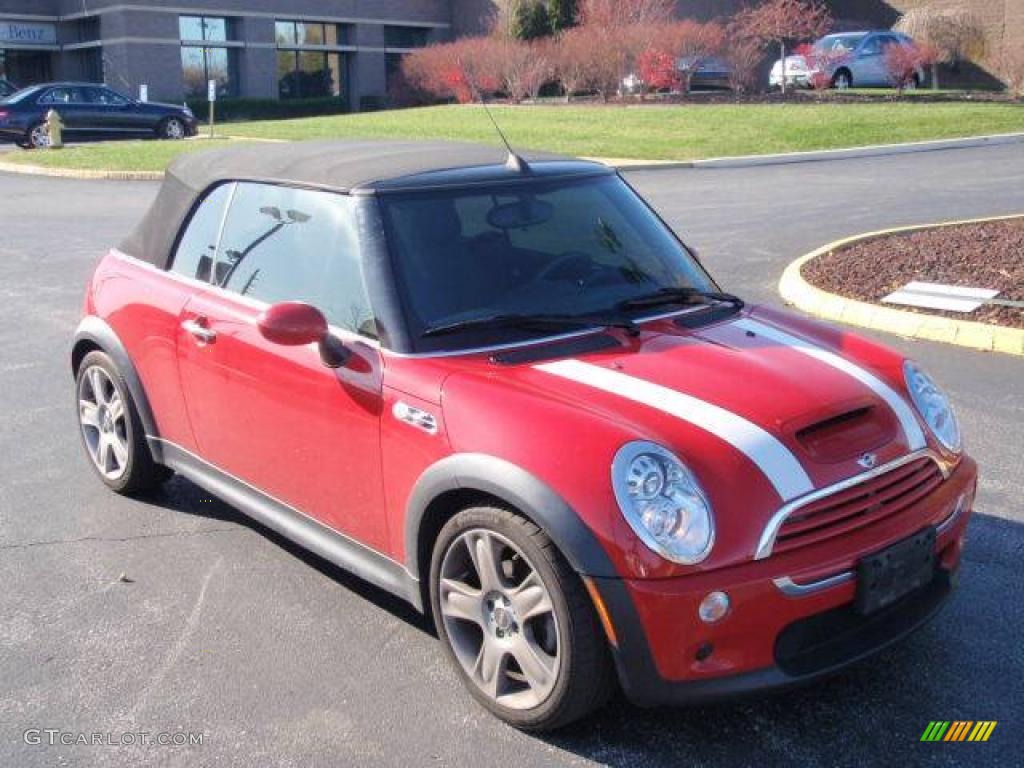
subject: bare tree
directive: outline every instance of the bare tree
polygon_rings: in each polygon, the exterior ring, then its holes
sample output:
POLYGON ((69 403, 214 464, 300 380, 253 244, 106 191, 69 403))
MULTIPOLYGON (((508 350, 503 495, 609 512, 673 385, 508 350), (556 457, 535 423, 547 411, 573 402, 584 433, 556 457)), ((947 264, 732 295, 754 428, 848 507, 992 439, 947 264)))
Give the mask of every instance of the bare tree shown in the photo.
POLYGON ((734 20, 734 28, 739 36, 758 41, 766 46, 774 44, 779 48, 782 65, 782 76, 781 81, 782 93, 786 92, 786 41, 820 37, 832 26, 832 18, 827 8, 816 0, 768 0, 768 2, 739 11, 734 20))
POLYGON ((599 26, 608 30, 621 29, 633 25, 653 25, 667 22, 673 18, 675 13, 675 0, 582 0, 579 4, 579 17, 583 25, 599 26))
POLYGON ((978 18, 970 9, 963 7, 947 7, 924 6, 910 10, 900 18, 895 27, 918 42, 928 45, 937 55, 931 66, 932 89, 939 88, 938 63, 946 63, 956 69, 961 61, 985 56, 987 42, 984 27, 978 18))
POLYGON ((560 35, 553 50, 553 65, 554 75, 563 89, 566 102, 571 101, 573 95, 588 86, 588 74, 592 53, 590 49, 593 44, 591 31, 580 27, 573 27, 560 35))

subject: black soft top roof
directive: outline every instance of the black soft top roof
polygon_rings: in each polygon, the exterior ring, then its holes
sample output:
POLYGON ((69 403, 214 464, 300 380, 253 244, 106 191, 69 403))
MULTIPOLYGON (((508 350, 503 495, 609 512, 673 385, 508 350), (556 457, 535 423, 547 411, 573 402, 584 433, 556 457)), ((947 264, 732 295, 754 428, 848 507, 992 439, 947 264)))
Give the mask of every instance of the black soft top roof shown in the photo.
MULTIPOLYGON (((328 140, 284 143, 246 142, 221 150, 182 155, 169 167, 157 198, 137 228, 119 247, 124 253, 165 268, 182 221, 189 215, 201 195, 217 184, 230 181, 260 181, 314 187, 358 194, 512 181, 524 178, 523 173, 507 165, 507 152, 498 146, 438 141, 328 140)), ((551 154, 522 153, 531 166, 531 176, 548 177, 610 173, 606 166, 551 154)))

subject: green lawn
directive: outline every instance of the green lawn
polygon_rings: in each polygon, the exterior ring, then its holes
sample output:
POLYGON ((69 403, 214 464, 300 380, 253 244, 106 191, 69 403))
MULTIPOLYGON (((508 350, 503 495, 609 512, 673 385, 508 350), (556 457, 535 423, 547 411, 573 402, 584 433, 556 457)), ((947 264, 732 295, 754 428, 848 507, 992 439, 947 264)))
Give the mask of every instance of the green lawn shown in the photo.
MULTIPOLYGON (((586 106, 493 107, 493 112, 510 140, 518 147, 544 149, 591 157, 684 160, 724 156, 832 148, 1019 131, 1024 131, 1024 105, 944 103, 934 104, 890 103, 868 104, 695 105, 658 107, 586 106)), ((452 106, 222 126, 231 135, 267 138, 302 139, 344 137, 433 138, 495 141, 495 133, 480 106, 452 106)))
POLYGON ((0 154, 0 161, 41 166, 83 170, 144 171, 163 171, 173 158, 183 153, 199 151, 227 145, 232 142, 226 140, 204 140, 174 142, 151 140, 92 143, 51 151, 24 151, 18 150, 0 154))
MULTIPOLYGON (((676 160, 820 149, 1024 131, 1024 105, 1008 103, 902 103, 866 104, 811 104, 644 106, 570 106, 494 107, 492 111, 516 147, 550 150, 582 156, 623 159, 676 160)), ((480 106, 443 106, 407 110, 220 125, 220 131, 238 137, 295 140, 321 138, 438 138, 496 142, 496 135, 480 106)), ((86 168, 137 169, 162 168, 173 154, 212 146, 204 142, 152 142, 110 143, 56 153, 12 153, 5 157, 16 161, 86 168)))

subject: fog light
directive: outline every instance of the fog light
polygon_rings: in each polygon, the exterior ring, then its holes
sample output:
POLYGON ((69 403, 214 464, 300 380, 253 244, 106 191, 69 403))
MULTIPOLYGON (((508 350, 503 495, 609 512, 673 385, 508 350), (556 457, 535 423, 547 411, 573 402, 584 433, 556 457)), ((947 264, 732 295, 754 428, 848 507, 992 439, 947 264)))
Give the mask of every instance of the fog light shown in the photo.
POLYGON ((698 613, 701 620, 706 623, 713 623, 718 621, 724 617, 728 613, 730 606, 730 600, 726 593, 719 591, 714 591, 705 596, 700 604, 698 613))

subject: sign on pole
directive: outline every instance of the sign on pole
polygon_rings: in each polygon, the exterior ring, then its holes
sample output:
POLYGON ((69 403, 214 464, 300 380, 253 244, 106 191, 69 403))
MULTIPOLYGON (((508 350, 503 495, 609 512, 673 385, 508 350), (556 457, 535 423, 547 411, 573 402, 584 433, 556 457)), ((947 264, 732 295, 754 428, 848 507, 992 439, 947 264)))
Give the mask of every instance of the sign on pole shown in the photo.
POLYGON ((139 85, 139 101, 144 103, 148 101, 148 84, 144 83, 139 85))
POLYGON ((215 105, 217 98, 217 81, 214 79, 209 79, 208 84, 209 120, 209 133, 211 139, 214 135, 215 113, 215 105))

